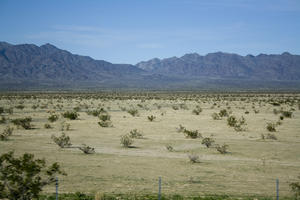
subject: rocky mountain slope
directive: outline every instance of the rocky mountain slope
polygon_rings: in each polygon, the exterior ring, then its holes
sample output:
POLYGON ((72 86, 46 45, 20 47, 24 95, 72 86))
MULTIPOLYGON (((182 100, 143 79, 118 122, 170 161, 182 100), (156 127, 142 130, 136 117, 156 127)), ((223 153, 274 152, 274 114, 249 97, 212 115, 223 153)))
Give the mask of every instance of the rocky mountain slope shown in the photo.
POLYGON ((4 42, 0 42, 0 90, 65 89, 109 89, 113 88, 138 89, 194 89, 198 90, 223 89, 233 88, 238 89, 276 89, 280 88, 285 89, 300 89, 300 56, 287 53, 279 55, 269 55, 261 54, 257 56, 241 56, 236 54, 220 53, 210 53, 205 56, 201 56, 197 54, 187 54, 179 58, 175 57, 164 59, 153 59, 145 62, 141 62, 136 65, 124 64, 115 64, 102 60, 95 60, 87 56, 76 55, 49 44, 38 46, 31 44, 14 45, 4 42))

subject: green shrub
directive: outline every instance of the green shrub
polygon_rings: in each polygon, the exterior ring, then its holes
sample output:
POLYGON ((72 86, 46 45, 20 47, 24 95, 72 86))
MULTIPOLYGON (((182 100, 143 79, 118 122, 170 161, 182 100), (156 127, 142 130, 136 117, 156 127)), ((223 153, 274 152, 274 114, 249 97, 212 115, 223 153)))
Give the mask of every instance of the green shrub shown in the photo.
POLYGON ((227 149, 228 149, 229 146, 225 144, 221 145, 223 146, 217 145, 216 144, 216 149, 219 153, 224 154, 228 153, 227 149))
POLYGON ((70 137, 66 135, 64 134, 66 133, 62 133, 61 136, 57 137, 53 135, 52 134, 51 138, 59 147, 64 148, 70 147, 72 145, 70 141, 70 137))
POLYGON ((59 116, 55 114, 51 114, 48 118, 48 121, 53 122, 57 121, 59 117, 59 116))
POLYGON ((67 111, 62 114, 64 118, 67 118, 71 120, 76 120, 79 116, 80 115, 76 112, 74 111, 67 111))
POLYGON ((82 144, 82 146, 77 148, 79 148, 79 151, 80 149, 83 153, 88 154, 94 154, 95 152, 94 148, 91 147, 86 145, 87 144, 82 144))
POLYGON ((105 122, 106 121, 110 121, 111 117, 108 113, 104 113, 106 114, 101 114, 98 116, 100 120, 105 122))
POLYGON ((276 132, 276 125, 273 123, 267 123, 266 129, 271 132, 276 132))
POLYGON ((189 130, 185 129, 183 132, 186 138, 193 138, 191 139, 201 138, 202 137, 201 133, 198 132, 198 130, 189 130))
POLYGON ((154 120, 156 117, 152 115, 147 117, 150 122, 154 121, 154 120))
POLYGON ((221 111, 220 109, 219 116, 222 117, 227 117, 229 115, 227 110, 226 109, 222 109, 221 111))
POLYGON ((50 124, 46 123, 44 125, 45 130, 46 129, 51 129, 52 127, 50 124))
POLYGON ((200 162, 199 157, 198 155, 193 154, 189 154, 188 157, 191 163, 199 163, 200 162))
POLYGON ((2 107, 0 107, 0 114, 4 113, 4 108, 2 107))
POLYGON ((64 122, 62 122, 60 126, 61 126, 60 129, 62 131, 69 131, 70 130, 70 126, 72 126, 68 123, 64 122))
POLYGON ((179 128, 175 128, 177 129, 177 132, 182 133, 180 132, 184 132, 185 128, 184 126, 180 125, 179 124, 179 128))
POLYGON ((166 145, 166 149, 171 152, 175 151, 174 150, 174 148, 170 145, 166 145))
POLYGON ((221 120, 221 116, 217 113, 214 113, 211 115, 214 120, 221 120))
POLYGON ((99 108, 101 109, 88 111, 87 112, 88 115, 92 115, 96 117, 97 116, 98 116, 102 113, 106 113, 106 112, 103 108, 99 108))
POLYGON ((128 112, 128 113, 133 116, 138 116, 138 110, 133 108, 130 109, 126 111, 128 112))
POLYGON ((143 138, 143 136, 141 132, 136 129, 132 129, 134 130, 131 130, 129 135, 131 138, 135 138, 139 139, 143 138))
POLYGON ((202 112, 202 108, 199 106, 197 106, 192 112, 193 114, 198 115, 202 112))
POLYGON ((23 118, 18 118, 11 121, 12 123, 18 127, 23 127, 25 129, 31 129, 32 127, 31 123, 32 119, 31 117, 27 117, 23 118))
POLYGON ((26 107, 25 106, 21 104, 14 107, 21 110, 22 110, 26 107))
MULTIPOLYGON (((293 182, 289 184, 289 185, 291 189, 294 194, 295 200, 300 199, 300 181, 296 182, 293 182)), ((300 176, 297 178, 300 179, 300 176)))
POLYGON ((0 120, 0 124, 2 124, 6 123, 7 118, 6 120, 5 116, 1 116, 0 120))
POLYGON ((101 121, 97 123, 100 124, 98 125, 105 128, 106 127, 112 127, 112 122, 110 121, 101 121))
POLYGON ((121 140, 120 138, 121 145, 123 145, 123 147, 127 147, 127 148, 131 146, 132 145, 134 141, 133 140, 130 136, 126 134, 126 135, 121 136, 121 140))
POLYGON ((290 111, 283 111, 281 112, 284 117, 288 118, 292 118, 292 112, 290 111))
POLYGON ((14 152, 8 152, 0 156, 0 195, 0 199, 22 200, 39 199, 39 195, 43 188, 51 183, 55 182, 55 177, 59 174, 67 175, 60 170, 60 166, 56 163, 46 167, 46 163, 44 159, 34 159, 34 155, 26 153, 18 158, 14 157, 14 152))
POLYGON ((227 124, 231 127, 235 127, 238 121, 237 121, 236 117, 232 115, 233 116, 229 116, 227 119, 227 124))
POLYGON ((213 138, 205 137, 207 138, 203 138, 201 144, 205 145, 207 148, 211 147, 213 144, 215 142, 213 138))
POLYGON ((12 135, 13 131, 13 128, 11 127, 6 127, 2 133, 0 135, 0 140, 3 141, 8 140, 8 137, 12 135))

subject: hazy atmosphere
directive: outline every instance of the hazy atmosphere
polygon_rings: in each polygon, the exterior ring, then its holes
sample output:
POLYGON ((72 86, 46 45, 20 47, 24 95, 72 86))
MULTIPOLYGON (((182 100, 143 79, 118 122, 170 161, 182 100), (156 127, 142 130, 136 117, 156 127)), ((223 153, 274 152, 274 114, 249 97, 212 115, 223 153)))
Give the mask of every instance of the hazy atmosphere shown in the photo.
POLYGON ((201 55, 219 51, 244 55, 250 54, 257 55, 261 53, 272 54, 280 54, 287 51, 293 54, 300 54, 300 2, 296 0, 211 0, 202 1, 194 0, 153 0, 149 1, 139 0, 124 1, 120 0, 99 1, 93 0, 88 1, 70 0, 61 1, 57 0, 50 1, 28 0, 24 1, 8 0, 0 0, 0 40, 15 44, 31 43, 38 45, 49 43, 76 54, 91 56, 92 58, 104 60, 114 63, 122 63, 133 64, 156 57, 161 58, 176 56, 181 56, 187 53, 197 52, 201 55))

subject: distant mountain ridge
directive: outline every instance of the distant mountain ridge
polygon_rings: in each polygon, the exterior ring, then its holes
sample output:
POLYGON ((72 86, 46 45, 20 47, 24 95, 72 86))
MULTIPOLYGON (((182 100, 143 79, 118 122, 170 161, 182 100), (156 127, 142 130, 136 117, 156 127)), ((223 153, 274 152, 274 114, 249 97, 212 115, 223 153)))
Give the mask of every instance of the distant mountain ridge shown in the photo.
POLYGON ((207 90, 217 88, 255 89, 264 88, 296 88, 300 89, 300 56, 287 53, 276 55, 269 55, 261 54, 257 56, 242 56, 235 54, 224 53, 220 52, 207 54, 206 56, 201 56, 197 53, 187 54, 179 58, 175 57, 163 59, 154 59, 147 61, 141 62, 135 65, 125 64, 115 64, 102 60, 95 60, 87 56, 76 55, 49 44, 38 46, 31 44, 26 44, 14 45, 4 42, 0 42, 0 90, 9 90, 54 89, 104 89, 118 88, 133 89, 201 89, 207 90))
POLYGON ((267 80, 300 80, 300 55, 292 55, 286 52, 280 55, 272 55, 260 54, 256 56, 249 55, 245 56, 241 56, 237 54, 232 54, 220 52, 216 53, 210 53, 205 56, 201 56, 197 53, 187 54, 179 58, 175 57, 160 60, 160 59, 155 58, 148 61, 141 62, 136 65, 140 68, 152 73, 156 73, 164 75, 168 75, 184 77, 202 77, 229 78, 251 79, 260 80, 260 79, 267 80))

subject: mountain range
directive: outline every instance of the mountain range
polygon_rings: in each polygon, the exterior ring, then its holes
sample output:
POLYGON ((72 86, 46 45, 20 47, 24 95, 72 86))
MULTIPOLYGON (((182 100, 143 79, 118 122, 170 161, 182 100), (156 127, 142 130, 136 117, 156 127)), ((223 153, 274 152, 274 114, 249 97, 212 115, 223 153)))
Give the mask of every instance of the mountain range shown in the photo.
POLYGON ((32 44, 26 44, 14 45, 4 42, 0 42, 0 90, 9 90, 72 89, 135 89, 207 90, 215 89, 220 90, 240 89, 255 90, 266 90, 264 89, 277 90, 281 89, 300 90, 300 56, 287 53, 266 55, 265 54, 241 56, 237 54, 233 54, 220 52, 212 53, 202 56, 196 53, 186 54, 181 57, 174 57, 163 59, 154 58, 148 61, 144 61, 140 62, 135 65, 125 64, 115 64, 102 60, 95 60, 87 56, 76 55, 64 50, 62 50, 50 44, 39 46, 32 44))

